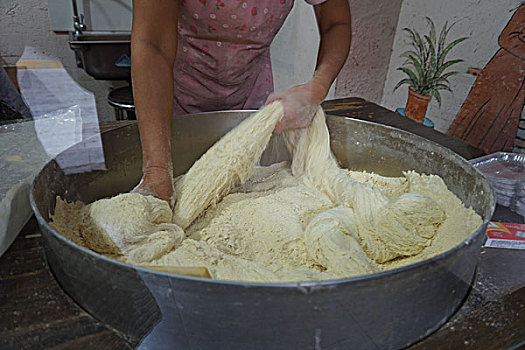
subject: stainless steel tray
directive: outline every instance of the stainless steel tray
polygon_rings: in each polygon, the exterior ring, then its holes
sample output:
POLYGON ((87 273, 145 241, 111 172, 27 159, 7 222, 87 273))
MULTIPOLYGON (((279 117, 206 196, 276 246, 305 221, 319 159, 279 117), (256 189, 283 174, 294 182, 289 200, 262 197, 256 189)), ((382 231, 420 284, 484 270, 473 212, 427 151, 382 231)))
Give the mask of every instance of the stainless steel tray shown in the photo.
POLYGON ((471 160, 470 163, 486 176, 492 178, 496 178, 500 181, 507 182, 514 182, 525 181, 525 154, 498 152, 492 154, 471 160))
POLYGON ((525 215, 525 154, 498 152, 492 154, 471 160, 470 163, 480 171, 487 179, 493 188, 496 196, 497 202, 501 205, 509 207, 514 211, 521 215, 525 215))

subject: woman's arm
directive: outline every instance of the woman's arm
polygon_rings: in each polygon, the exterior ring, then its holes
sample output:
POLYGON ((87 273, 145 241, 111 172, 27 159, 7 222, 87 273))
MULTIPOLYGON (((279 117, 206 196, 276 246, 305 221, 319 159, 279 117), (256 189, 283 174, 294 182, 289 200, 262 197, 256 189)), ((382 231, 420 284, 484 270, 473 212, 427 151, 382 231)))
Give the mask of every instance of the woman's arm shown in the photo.
POLYGON ((351 18, 349 4, 348 0, 329 0, 319 5, 315 6, 315 10, 321 39, 318 54, 316 69, 313 80, 320 87, 320 101, 325 99, 330 87, 345 63, 350 49, 351 39, 351 18))
POLYGON ((133 15, 131 45, 133 93, 143 153, 143 179, 135 191, 147 195, 151 195, 169 201, 173 194, 170 136, 173 107, 173 66, 176 55, 177 44, 178 0, 133 0, 133 15))
POLYGON ((268 103, 278 100, 283 101, 285 117, 276 125, 275 134, 286 130, 308 126, 311 122, 317 107, 326 97, 331 85, 346 61, 350 47, 351 39, 351 18, 348 0, 328 0, 324 3, 314 6, 321 39, 318 53, 316 70, 312 79, 307 83, 290 88, 270 96, 268 103))

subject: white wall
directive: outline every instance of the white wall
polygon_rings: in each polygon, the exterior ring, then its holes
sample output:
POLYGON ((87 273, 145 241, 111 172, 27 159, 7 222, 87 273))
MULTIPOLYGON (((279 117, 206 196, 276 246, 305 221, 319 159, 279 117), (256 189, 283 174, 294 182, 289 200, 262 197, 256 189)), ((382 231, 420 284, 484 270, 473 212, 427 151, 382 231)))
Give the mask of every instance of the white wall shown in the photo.
POLYGON ((336 97, 343 97, 358 96, 379 104, 383 94, 384 84, 392 51, 393 43, 402 2, 401 0, 351 0, 350 5, 352 20, 352 44, 348 60, 339 75, 336 90, 336 97))
POLYGON ((439 30, 445 21, 458 22, 450 33, 450 39, 455 39, 462 36, 469 36, 470 39, 462 43, 452 50, 448 58, 463 58, 465 62, 452 68, 462 73, 450 78, 453 95, 446 91, 442 92, 442 106, 440 110, 436 101, 432 99, 427 115, 435 124, 437 130, 446 132, 467 96, 475 80, 473 76, 466 73, 467 67, 474 67, 483 68, 499 48, 497 41, 499 35, 520 3, 520 0, 404 0, 402 6, 386 80, 381 104, 386 107, 392 109, 405 106, 408 86, 404 85, 393 94, 393 88, 405 75, 401 72, 396 70, 404 61, 398 56, 408 48, 406 41, 406 35, 402 28, 407 27, 426 32, 426 25, 425 16, 431 17, 439 30))

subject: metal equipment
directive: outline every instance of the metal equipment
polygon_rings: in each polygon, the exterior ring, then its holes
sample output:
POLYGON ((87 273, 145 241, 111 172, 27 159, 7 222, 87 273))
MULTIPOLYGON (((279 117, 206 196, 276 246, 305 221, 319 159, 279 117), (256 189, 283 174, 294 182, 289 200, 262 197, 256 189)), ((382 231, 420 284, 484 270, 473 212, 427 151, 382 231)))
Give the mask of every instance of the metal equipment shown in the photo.
MULTIPOLYGON (((472 235, 452 249, 436 257, 408 266, 366 276, 330 281, 295 283, 262 283, 228 282, 173 274, 136 267, 107 258, 70 242, 49 226, 48 222, 58 195, 70 201, 81 200, 87 203, 131 189, 141 178, 141 151, 137 125, 133 124, 102 135, 107 170, 67 175, 60 168, 61 161, 77 154, 83 143, 66 150, 45 166, 35 179, 31 193, 31 204, 44 234, 48 262, 61 287, 81 306, 101 321, 107 323, 127 336, 132 343, 155 349, 392 349, 404 347, 433 332, 455 312, 468 294, 473 279, 486 226, 495 206, 493 192, 484 177, 464 159, 447 149, 415 135, 389 127, 347 118, 328 116, 327 121, 331 135, 334 153, 343 166, 358 170, 364 169, 388 176, 400 175, 404 169, 440 175, 459 198, 483 217, 483 224, 472 235)), ((229 111, 177 116, 173 120, 172 141, 174 174, 182 174, 218 139, 251 113, 245 111, 229 111)), ((276 160, 276 153, 266 152, 263 158, 269 163, 276 160)))
MULTIPOLYGON (((88 29, 85 18, 83 13, 79 13, 77 4, 77 0, 71 0, 73 15, 73 30, 69 32, 70 39, 69 42, 70 48, 75 51, 77 66, 84 69, 87 73, 96 79, 105 80, 124 80, 131 81, 131 75, 130 70, 131 62, 130 45, 131 41, 130 31, 119 31, 105 30, 101 31, 95 27, 88 29)), ((104 5, 109 8, 99 8, 98 12, 111 17, 115 11, 111 12, 111 2, 104 5)), ((127 15, 131 20, 131 6, 127 15)), ((83 1, 87 2, 86 6, 90 5, 90 1, 83 1)), ((106 23, 104 27, 112 27, 106 23)))

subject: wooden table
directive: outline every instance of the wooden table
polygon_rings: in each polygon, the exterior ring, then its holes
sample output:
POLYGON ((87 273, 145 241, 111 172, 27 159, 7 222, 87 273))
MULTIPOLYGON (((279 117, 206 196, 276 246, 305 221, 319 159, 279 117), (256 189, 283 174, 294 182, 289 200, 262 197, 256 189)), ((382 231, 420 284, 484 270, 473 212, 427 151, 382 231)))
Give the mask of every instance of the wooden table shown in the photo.
MULTIPOLYGON (((64 293, 54 278, 46 262, 41 235, 34 216, 0 260, 0 349, 128 349, 133 347, 122 334, 95 320, 64 293)), ((494 349, 515 347, 520 344, 525 345, 525 253, 517 250, 483 248, 475 282, 466 302, 452 318, 436 332, 411 347, 411 349, 470 348, 494 349)), ((324 107, 328 113, 362 119, 397 127, 425 137, 452 149, 467 159, 478 157, 484 154, 481 150, 467 145, 370 102, 355 97, 325 102, 324 107)), ((494 217, 522 223, 524 218, 499 207, 494 217)), ((133 123, 128 121, 101 123, 101 130, 106 131, 133 123)))

